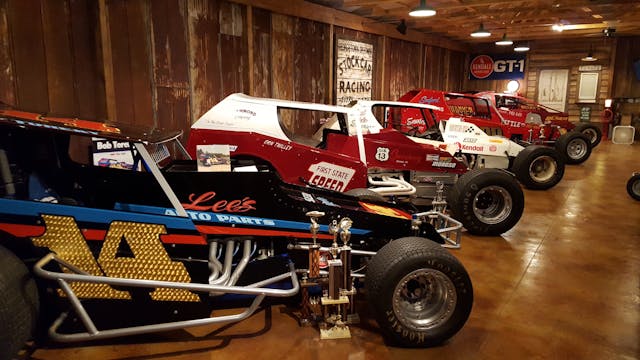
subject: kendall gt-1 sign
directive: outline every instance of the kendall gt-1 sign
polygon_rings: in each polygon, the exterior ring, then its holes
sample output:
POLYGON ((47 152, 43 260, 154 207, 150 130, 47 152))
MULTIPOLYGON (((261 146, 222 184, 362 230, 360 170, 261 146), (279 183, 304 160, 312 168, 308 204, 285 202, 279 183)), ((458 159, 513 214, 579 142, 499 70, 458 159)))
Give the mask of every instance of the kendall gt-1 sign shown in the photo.
POLYGON ((472 55, 469 69, 470 79, 495 80, 518 79, 524 79, 525 61, 526 55, 522 54, 518 54, 514 55, 472 55))

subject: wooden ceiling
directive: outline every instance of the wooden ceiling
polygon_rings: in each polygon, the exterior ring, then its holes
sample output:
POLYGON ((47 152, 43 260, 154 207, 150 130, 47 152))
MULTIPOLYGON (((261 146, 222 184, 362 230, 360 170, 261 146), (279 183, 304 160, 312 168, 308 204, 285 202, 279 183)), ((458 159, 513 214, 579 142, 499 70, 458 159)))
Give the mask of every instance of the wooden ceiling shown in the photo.
POLYGON ((311 2, 364 17, 374 22, 398 24, 404 19, 408 29, 417 31, 432 36, 441 36, 451 40, 471 45, 496 41, 505 33, 514 41, 549 39, 566 39, 578 37, 591 38, 605 37, 604 29, 616 29, 612 36, 640 36, 640 0, 546 0, 538 1, 498 0, 427 0, 426 3, 437 11, 436 16, 424 18, 409 17, 408 12, 419 5, 420 0, 306 0, 311 2), (470 33, 477 29, 481 23, 493 34, 488 38, 471 38, 470 33), (564 24, 564 31, 558 32, 552 30, 552 24, 564 24))

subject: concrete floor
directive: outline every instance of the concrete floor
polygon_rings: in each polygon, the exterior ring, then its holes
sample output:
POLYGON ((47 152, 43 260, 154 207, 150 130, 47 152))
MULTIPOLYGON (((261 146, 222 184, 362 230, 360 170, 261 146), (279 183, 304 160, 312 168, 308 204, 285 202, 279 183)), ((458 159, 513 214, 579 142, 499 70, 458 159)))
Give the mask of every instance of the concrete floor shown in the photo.
POLYGON ((457 359, 506 359, 529 358, 574 359, 640 359, 640 202, 631 199, 624 188, 633 171, 640 171, 640 144, 629 146, 603 142, 584 165, 569 166, 561 183, 549 191, 525 191, 526 203, 524 216, 516 227, 501 237, 482 238, 463 235, 462 248, 453 252, 465 265, 473 281, 475 300, 470 318, 461 331, 443 346, 427 349, 403 349, 386 346, 372 321, 352 327, 352 340, 320 340, 315 328, 300 328, 285 306, 276 306, 260 311, 248 320, 237 324, 173 332, 131 339, 53 348, 36 349, 31 356, 36 359, 290 359, 410 359, 418 358, 457 359))

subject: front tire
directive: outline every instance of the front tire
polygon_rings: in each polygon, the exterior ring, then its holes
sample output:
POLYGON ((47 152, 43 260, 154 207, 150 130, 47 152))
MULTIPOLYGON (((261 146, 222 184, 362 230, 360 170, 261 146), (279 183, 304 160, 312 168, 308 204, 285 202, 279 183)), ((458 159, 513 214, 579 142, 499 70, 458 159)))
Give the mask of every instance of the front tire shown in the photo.
POLYGON ((12 359, 24 345, 26 341, 34 335, 39 311, 39 302, 36 284, 24 263, 6 248, 0 246, 0 323, 2 327, 0 334, 0 359, 12 359))
POLYGON ((588 159, 592 150, 591 140, 585 135, 579 132, 571 131, 564 134, 558 138, 555 144, 556 150, 563 155, 566 164, 578 164, 582 163, 588 159))
POLYGON ((454 335, 462 328, 469 316, 473 302, 473 291, 471 281, 465 269, 461 263, 438 244, 421 237, 406 237, 391 242, 383 247, 373 258, 369 264, 366 276, 367 297, 377 321, 386 338, 397 345, 409 347, 426 347, 440 344, 454 335))
POLYGON ((536 145, 532 145, 525 148, 518 154, 513 163, 512 170, 521 184, 530 189, 539 190, 546 190, 556 185, 562 178, 564 174, 564 163, 561 157, 556 150, 545 146, 536 145))
POLYGON ((640 201, 640 173, 636 173, 628 180, 627 185, 627 191, 630 196, 634 199, 640 201))
POLYGON ((524 209, 524 195, 516 179, 510 174, 502 170, 481 168, 483 169, 474 169, 461 176, 447 195, 447 202, 454 218, 462 222, 469 233, 477 235, 499 235, 509 230, 519 221, 524 209))
POLYGON ((600 128, 594 124, 588 123, 579 123, 573 130, 581 133, 585 135, 589 138, 591 142, 592 148, 595 148, 601 141, 602 136, 602 132, 600 128))

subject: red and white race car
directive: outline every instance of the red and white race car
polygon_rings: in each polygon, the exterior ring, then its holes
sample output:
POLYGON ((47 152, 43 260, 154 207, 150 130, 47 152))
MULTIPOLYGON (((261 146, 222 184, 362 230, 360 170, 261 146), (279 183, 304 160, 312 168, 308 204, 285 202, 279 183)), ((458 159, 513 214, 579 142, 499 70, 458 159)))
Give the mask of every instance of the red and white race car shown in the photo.
POLYGON ((594 148, 600 143, 602 135, 601 129, 596 125, 589 123, 581 123, 575 124, 569 121, 569 114, 548 107, 521 96, 511 94, 486 91, 472 93, 475 95, 489 100, 496 108, 505 121, 513 123, 513 126, 526 127, 526 124, 541 124, 558 126, 563 132, 575 130, 581 132, 589 137, 594 148))
POLYGON ((591 153, 592 143, 588 136, 576 131, 567 131, 559 126, 551 124, 537 124, 505 120, 489 100, 474 95, 425 89, 416 89, 408 92, 400 98, 400 101, 435 105, 441 109, 435 113, 441 118, 445 119, 457 116, 466 122, 474 123, 489 135, 503 136, 524 146, 534 145, 547 145, 554 146, 563 156, 566 164, 578 164, 587 160, 591 153))
MULTIPOLYGON (((501 234, 514 226, 522 215, 524 204, 524 195, 513 174, 497 169, 476 169, 469 171, 464 159, 455 156, 443 149, 427 144, 419 144, 398 131, 381 127, 380 122, 384 119, 389 102, 381 104, 368 103, 347 107, 252 97, 241 94, 232 94, 213 107, 192 125, 187 147, 189 154, 196 154, 198 145, 226 144, 230 146, 232 162, 248 165, 256 170, 276 171, 285 182, 320 187, 351 194, 365 198, 388 199, 419 207, 430 207, 444 190, 453 217, 462 222, 470 233, 487 235, 501 234)), ((426 111, 433 111, 433 106, 410 104, 426 111)))

